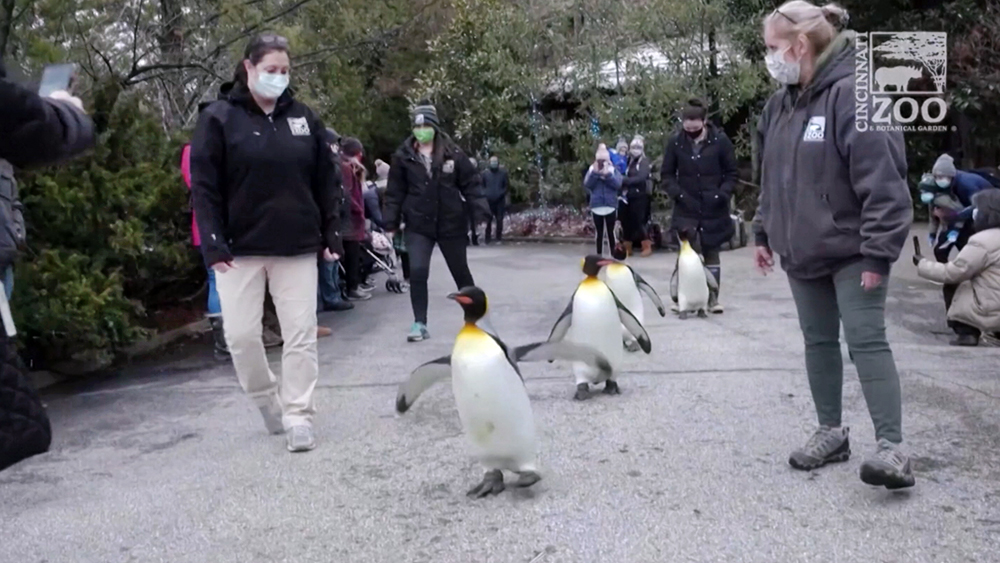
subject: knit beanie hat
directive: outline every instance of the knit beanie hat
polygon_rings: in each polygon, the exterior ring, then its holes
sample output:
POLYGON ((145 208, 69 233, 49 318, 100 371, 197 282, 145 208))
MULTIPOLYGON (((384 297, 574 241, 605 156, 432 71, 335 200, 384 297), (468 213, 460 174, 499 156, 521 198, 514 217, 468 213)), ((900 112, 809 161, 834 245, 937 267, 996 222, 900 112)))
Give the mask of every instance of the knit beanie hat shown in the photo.
POLYGON ((348 157, 354 157, 363 154, 363 145, 357 138, 345 138, 341 144, 341 152, 348 157))
POLYGON ((942 154, 937 160, 932 169, 933 175, 952 177, 956 176, 957 171, 955 166, 953 157, 947 154, 942 154))
POLYGON ((327 126, 326 131, 326 142, 329 144, 339 144, 341 140, 341 135, 332 128, 327 126))
POLYGON ((413 125, 430 125, 436 128, 440 125, 435 106, 429 101, 425 100, 417 104, 417 105, 413 110, 413 125))
POLYGON ((627 149, 629 145, 625 139, 626 138, 620 138, 617 143, 616 145, 616 149, 618 149, 624 147, 627 149))
POLYGON ((383 179, 387 178, 390 170, 390 165, 378 158, 375 162, 375 167, 377 176, 379 179, 383 179))
POLYGON ((610 154, 606 146, 602 144, 598 149, 595 156, 596 160, 602 160, 606 161, 610 160, 610 154))

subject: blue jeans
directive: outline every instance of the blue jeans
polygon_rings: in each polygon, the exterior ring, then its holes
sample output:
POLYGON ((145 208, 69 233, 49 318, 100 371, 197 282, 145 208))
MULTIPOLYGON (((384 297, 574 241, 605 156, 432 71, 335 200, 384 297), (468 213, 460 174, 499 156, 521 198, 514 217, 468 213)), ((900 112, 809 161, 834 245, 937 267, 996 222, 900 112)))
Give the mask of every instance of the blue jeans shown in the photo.
POLYGON ((322 312, 325 307, 334 306, 342 301, 339 277, 339 261, 330 262, 320 259, 318 266, 319 273, 317 299, 318 304, 317 309, 322 312))
POLYGON ((219 316, 222 312, 221 304, 216 285, 216 271, 210 267, 207 269, 208 275, 208 295, 207 312, 209 316, 219 316))

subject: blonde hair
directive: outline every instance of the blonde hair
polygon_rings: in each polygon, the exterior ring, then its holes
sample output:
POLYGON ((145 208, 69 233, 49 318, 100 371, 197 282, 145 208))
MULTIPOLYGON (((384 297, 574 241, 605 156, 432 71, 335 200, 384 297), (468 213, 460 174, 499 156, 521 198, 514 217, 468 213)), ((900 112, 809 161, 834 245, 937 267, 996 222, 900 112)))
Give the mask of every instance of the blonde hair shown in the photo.
POLYGON ((804 0, 792 0, 782 5, 765 18, 763 26, 774 25, 779 34, 786 37, 796 37, 800 35, 805 35, 815 52, 820 53, 830 44, 840 31, 846 27, 849 18, 847 11, 842 7, 833 3, 820 7, 804 0))

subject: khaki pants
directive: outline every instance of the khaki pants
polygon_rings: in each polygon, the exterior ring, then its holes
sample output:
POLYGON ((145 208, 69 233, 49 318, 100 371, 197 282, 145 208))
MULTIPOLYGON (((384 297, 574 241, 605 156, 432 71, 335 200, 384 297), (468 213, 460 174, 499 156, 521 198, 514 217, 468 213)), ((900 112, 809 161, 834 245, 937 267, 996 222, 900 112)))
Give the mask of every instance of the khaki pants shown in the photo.
POLYGON ((233 262, 237 267, 217 276, 217 288, 221 301, 225 336, 237 375, 243 388, 258 406, 266 406, 276 393, 282 409, 282 422, 286 430, 296 425, 310 424, 315 411, 313 392, 318 379, 316 296, 318 275, 316 254, 293 257, 240 257, 233 262), (280 382, 270 369, 262 339, 262 323, 265 292, 268 287, 274 302, 284 342, 280 382))

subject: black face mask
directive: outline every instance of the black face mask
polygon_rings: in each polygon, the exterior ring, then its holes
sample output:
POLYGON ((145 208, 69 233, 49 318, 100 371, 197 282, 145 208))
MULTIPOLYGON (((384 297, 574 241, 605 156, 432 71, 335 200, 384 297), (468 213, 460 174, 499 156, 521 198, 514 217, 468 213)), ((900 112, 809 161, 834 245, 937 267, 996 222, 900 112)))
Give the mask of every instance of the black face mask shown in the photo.
POLYGON ((703 130, 704 129, 699 129, 695 131, 693 131, 685 130, 685 133, 692 139, 696 139, 702 134, 703 130))

